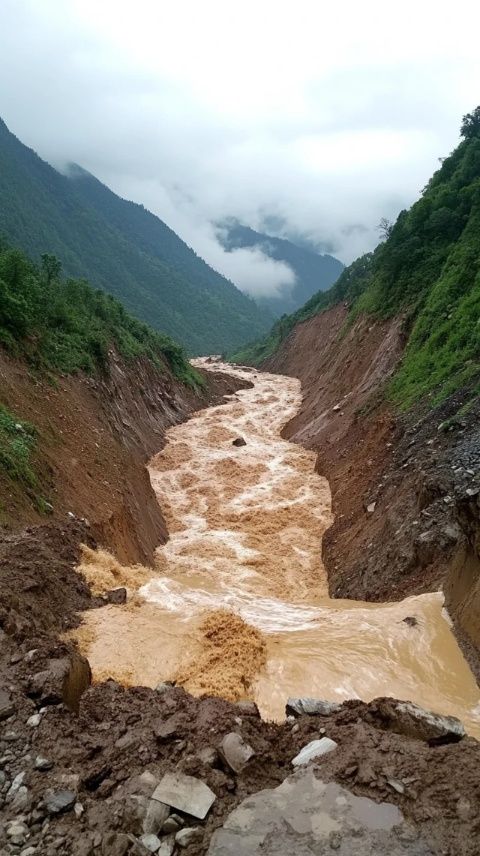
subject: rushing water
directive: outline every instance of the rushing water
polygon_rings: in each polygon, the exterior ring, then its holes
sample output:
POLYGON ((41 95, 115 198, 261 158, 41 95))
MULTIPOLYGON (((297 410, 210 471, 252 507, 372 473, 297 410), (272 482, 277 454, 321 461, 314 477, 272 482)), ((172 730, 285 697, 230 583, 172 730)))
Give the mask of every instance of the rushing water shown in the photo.
POLYGON ((157 569, 128 607, 109 607, 87 613, 81 640, 97 677, 112 675, 128 682, 151 684, 177 677, 193 692, 211 691, 230 697, 254 697, 265 717, 281 719, 288 695, 314 696, 332 700, 388 695, 411 700, 436 711, 458 715, 471 733, 480 735, 480 692, 453 636, 439 591, 384 605, 329 599, 325 572, 321 559, 321 536, 332 521, 329 484, 314 472, 315 455, 280 438, 281 429, 297 411, 301 401, 300 383, 294 379, 203 362, 205 368, 222 369, 253 381, 254 387, 231 396, 227 404, 201 411, 186 423, 169 430, 166 448, 149 463, 151 480, 167 521, 171 539, 157 551, 157 569), (236 448, 231 441, 241 436, 247 444, 236 448), (403 620, 409 615, 418 619, 414 627, 403 620))

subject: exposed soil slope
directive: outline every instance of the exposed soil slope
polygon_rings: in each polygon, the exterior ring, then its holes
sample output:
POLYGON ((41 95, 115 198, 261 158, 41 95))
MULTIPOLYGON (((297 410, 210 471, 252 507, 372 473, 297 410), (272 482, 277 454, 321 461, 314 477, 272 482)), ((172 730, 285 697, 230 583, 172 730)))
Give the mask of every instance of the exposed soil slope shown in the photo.
POLYGON ((334 596, 386 601, 443 587, 460 636, 464 633, 474 646, 480 646, 479 553, 479 533, 480 443, 477 402, 466 415, 452 419, 470 395, 468 390, 458 392, 437 409, 418 409, 402 417, 384 401, 385 386, 401 357, 404 344, 401 316, 386 322, 360 316, 352 326, 346 327, 347 309, 342 303, 296 326, 275 355, 266 361, 263 368, 301 378, 304 398, 300 412, 286 427, 283 435, 318 452, 317 469, 330 480, 335 522, 324 539, 324 556, 329 576, 330 593, 334 596))
POLYGON ((150 455, 162 448, 165 428, 184 419, 194 410, 220 400, 223 394, 233 391, 235 384, 230 377, 207 374, 204 390, 195 393, 174 378, 166 366, 161 371, 145 358, 126 363, 111 350, 109 372, 105 377, 65 376, 50 379, 32 374, 23 362, 10 359, 0 350, 1 399, 18 417, 32 423, 38 431, 36 468, 40 474, 40 486, 29 496, 22 485, 0 475, 0 522, 9 529, 46 521, 36 505, 39 493, 52 504, 52 518, 65 522, 72 516, 87 519, 96 538, 103 544, 112 549, 121 561, 151 563, 155 546, 166 541, 167 533, 163 517, 150 484, 145 464, 150 455))

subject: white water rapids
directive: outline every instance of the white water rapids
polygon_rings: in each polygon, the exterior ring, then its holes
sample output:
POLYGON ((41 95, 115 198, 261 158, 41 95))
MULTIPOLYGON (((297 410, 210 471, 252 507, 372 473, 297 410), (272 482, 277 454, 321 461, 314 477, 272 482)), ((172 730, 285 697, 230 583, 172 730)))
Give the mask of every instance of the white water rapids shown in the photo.
POLYGON ((321 559, 321 537, 331 522, 329 483, 314 472, 315 455, 281 438, 281 428, 297 413, 301 400, 300 383, 294 379, 201 361, 203 368, 220 369, 252 381, 255 387, 237 392, 226 404, 201 411, 187 422, 168 431, 166 448, 150 461, 150 478, 169 527, 170 541, 157 549, 157 567, 128 607, 112 606, 88 612, 79 639, 97 678, 110 675, 129 683, 154 684, 177 677, 193 693, 209 691, 228 697, 254 697, 264 717, 282 719, 287 696, 308 696, 336 700, 387 695, 411 700, 427 708, 461 717, 470 732, 480 736, 480 695, 474 679, 458 647, 439 591, 384 605, 329 599, 325 572, 321 559), (244 447, 231 445, 238 436, 246 440, 244 447), (404 622, 408 615, 418 619, 414 627, 404 622))

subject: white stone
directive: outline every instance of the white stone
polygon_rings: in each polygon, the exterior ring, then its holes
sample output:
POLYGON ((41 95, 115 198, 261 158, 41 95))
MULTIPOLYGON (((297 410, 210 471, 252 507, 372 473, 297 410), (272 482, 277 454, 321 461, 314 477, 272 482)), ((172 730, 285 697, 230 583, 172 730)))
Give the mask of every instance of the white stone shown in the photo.
POLYGON ((309 761, 326 754, 337 748, 337 743, 326 736, 320 739, 312 741, 304 747, 292 761, 293 766, 299 766, 307 764, 309 761))
POLYGON ((176 809, 199 819, 204 819, 217 797, 210 788, 201 780, 184 774, 180 772, 172 772, 164 775, 160 783, 152 794, 152 798, 164 803, 176 809))

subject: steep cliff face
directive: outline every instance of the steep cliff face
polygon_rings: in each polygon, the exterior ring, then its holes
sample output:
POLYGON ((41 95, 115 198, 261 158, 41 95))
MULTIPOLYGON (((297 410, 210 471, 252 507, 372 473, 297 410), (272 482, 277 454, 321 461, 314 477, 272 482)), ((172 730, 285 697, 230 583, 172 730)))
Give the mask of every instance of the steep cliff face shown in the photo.
POLYGON ((471 645, 480 649, 479 473, 480 461, 479 404, 471 401, 473 391, 465 386, 436 408, 418 407, 403 415, 387 402, 386 387, 401 358, 405 341, 403 320, 400 315, 386 321, 360 315, 354 323, 346 326, 347 308, 341 303, 295 326, 276 353, 265 362, 263 368, 301 378, 304 398, 299 414, 285 427, 285 436, 317 452, 317 470, 331 481, 335 522, 324 538, 323 546, 331 596, 386 601, 441 588, 467 653, 471 645), (469 402, 468 412, 461 412, 464 402, 469 402))
POLYGON ((39 475, 35 491, 26 491, 24 485, 4 476, 0 484, 1 522, 9 530, 32 524, 45 522, 45 509, 56 520, 64 522, 75 518, 86 518, 96 539, 109 548, 124 562, 152 562, 154 548, 166 540, 167 533, 162 514, 151 487, 145 463, 152 454, 162 448, 165 430, 171 425, 183 420, 194 410, 219 400, 224 393, 232 392, 235 384, 232 378, 207 374, 204 388, 195 392, 175 379, 166 365, 159 368, 145 358, 125 362, 112 349, 109 354, 109 371, 101 377, 60 376, 53 380, 32 374, 25 363, 0 354, 0 371, 3 403, 19 418, 35 426, 37 437, 34 465, 39 475))

